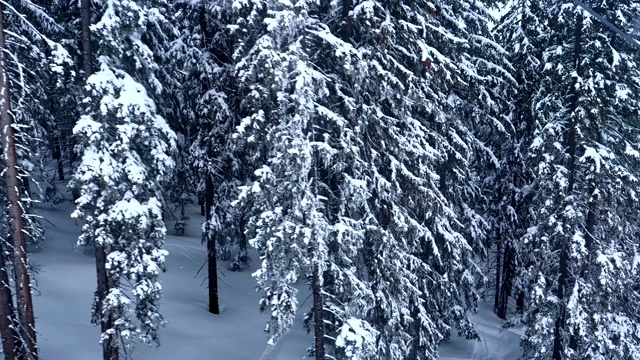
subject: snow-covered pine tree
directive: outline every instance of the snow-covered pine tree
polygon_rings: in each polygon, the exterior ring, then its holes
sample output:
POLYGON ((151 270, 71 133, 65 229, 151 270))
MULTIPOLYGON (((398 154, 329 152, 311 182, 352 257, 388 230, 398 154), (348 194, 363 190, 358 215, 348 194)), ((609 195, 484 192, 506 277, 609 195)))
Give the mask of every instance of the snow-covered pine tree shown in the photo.
MULTIPOLYGON (((638 298, 637 245, 638 223, 637 219, 638 167, 638 72, 635 49, 571 2, 557 0, 545 4, 550 32, 544 34, 543 67, 534 99, 536 126, 531 152, 537 164, 533 206, 536 221, 524 238, 524 277, 527 293, 523 320, 528 327, 523 340, 524 357, 528 359, 636 359, 640 353, 637 331, 640 319, 635 303, 638 298)), ((587 1, 586 4, 627 33, 632 33, 638 3, 633 1, 587 1)))
MULTIPOLYGON (((363 143, 361 155, 367 165, 366 176, 368 203, 374 223, 369 226, 364 259, 366 277, 377 300, 367 319, 380 333, 377 355, 383 358, 435 358, 437 345, 454 328, 470 338, 476 333, 465 312, 476 307, 475 284, 481 273, 474 260, 474 248, 481 249, 484 222, 475 212, 478 189, 472 165, 477 153, 492 155, 474 133, 478 122, 484 126, 500 127, 500 108, 495 105, 503 95, 487 89, 500 85, 509 74, 502 70, 504 51, 492 41, 487 27, 488 15, 481 5, 462 2, 444 4, 364 1, 352 3, 345 0, 330 12, 344 14, 341 20, 329 22, 345 42, 336 47, 336 57, 346 57, 350 44, 354 42, 358 60, 336 69, 322 69, 326 73, 344 76, 336 95, 343 98, 335 103, 351 110, 358 121, 356 136, 363 143), (404 313, 400 309, 412 309, 404 313)), ((328 42, 338 45, 334 38, 326 36, 328 42)))
MULTIPOLYGON (((432 8, 394 3, 381 4, 369 1, 355 4, 346 2, 316 4, 315 13, 322 21, 306 28, 313 34, 313 51, 308 52, 306 61, 325 74, 326 95, 315 100, 324 113, 315 120, 324 149, 331 149, 332 154, 316 164, 323 175, 318 177, 327 205, 323 211, 330 228, 348 229, 335 241, 328 235, 327 261, 331 270, 324 273, 326 300, 337 299, 341 309, 354 309, 358 307, 345 301, 344 282, 346 272, 340 267, 348 263, 354 270, 351 284, 367 281, 361 296, 373 293, 375 302, 360 307, 370 334, 378 333, 373 350, 363 357, 379 356, 383 358, 434 358, 438 341, 447 336, 452 324, 469 336, 475 335, 470 323, 466 318, 465 307, 472 308, 475 302, 474 283, 479 270, 473 261, 473 250, 459 230, 464 226, 454 218, 473 214, 462 200, 472 200, 468 193, 458 192, 446 199, 440 189, 450 184, 456 189, 475 186, 461 175, 471 173, 469 161, 477 142, 467 126, 470 118, 446 105, 452 97, 462 104, 458 94, 449 91, 450 79, 477 78, 475 62, 472 69, 464 55, 460 60, 467 68, 461 75, 427 58, 446 50, 456 55, 453 47, 433 49, 424 39, 425 31, 432 29, 432 8), (430 144, 442 144, 454 158, 462 151, 458 177, 441 183, 436 167, 446 159, 430 144), (362 249, 349 263, 344 257, 355 249, 362 249), (467 146, 452 129, 461 132, 472 145, 467 146), (424 69, 432 67, 441 70, 438 77, 424 69), (458 125, 450 127, 445 119, 453 119, 458 125), (465 305, 463 293, 471 300, 465 305), (323 117, 329 115, 333 127, 323 117), (344 244, 348 238, 351 249, 344 244)), ((242 79, 250 88, 245 104, 254 107, 241 128, 265 129, 268 135, 273 122, 268 105, 280 99, 270 90, 278 84, 269 75, 278 64, 280 50, 270 42, 255 41, 264 30, 262 18, 271 9, 256 2, 254 6, 238 7, 247 11, 238 30, 252 40, 240 44, 255 51, 254 57, 244 58, 239 63, 261 71, 248 71, 242 79)), ((465 219, 470 228, 478 229, 478 217, 474 215, 465 219)), ((474 37, 476 49, 486 39, 474 37)), ((476 55, 472 61, 488 60, 476 55)), ((467 86, 472 90, 482 93, 482 89, 467 86)), ((477 245, 478 236, 469 238, 477 245)), ((438 38, 441 43, 453 37, 438 38)), ((443 56, 444 64, 449 65, 450 60, 443 56)), ((466 8, 461 5, 455 11, 466 8)))
POLYGON ((8 279, 6 272, 11 271, 15 288, 16 306, 12 306, 10 283, 3 292, 3 311, 12 323, 14 337, 2 344, 7 356, 28 359, 37 359, 35 323, 31 293, 31 273, 27 256, 27 244, 33 245, 42 239, 42 231, 33 214, 33 200, 30 188, 32 180, 39 181, 44 173, 42 155, 47 153, 41 140, 44 136, 43 126, 49 114, 44 106, 46 102, 46 80, 54 76, 63 69, 62 64, 70 59, 59 44, 47 37, 56 32, 58 26, 40 7, 28 0, 0 6, 1 22, 0 36, 2 83, 2 105, 0 109, 3 133, 3 173, 6 177, 6 198, 8 204, 9 216, 4 218, 6 227, 10 229, 11 244, 2 243, 4 265, 2 279, 8 279), (13 307, 17 315, 10 315, 13 307))
POLYGON ((255 37, 255 43, 250 37, 243 38, 242 49, 246 50, 239 62, 239 78, 244 87, 252 90, 244 106, 247 113, 239 130, 241 136, 250 137, 254 131, 264 131, 266 161, 256 172, 257 179, 249 186, 244 187, 240 199, 251 203, 253 209, 248 224, 249 241, 258 251, 263 266, 254 274, 258 280, 258 286, 264 293, 260 304, 262 310, 272 313, 266 330, 271 334, 270 342, 274 343, 290 329, 298 309, 296 282, 300 279, 311 278, 315 340, 313 350, 316 359, 325 359, 322 281, 326 263, 327 251, 325 239, 329 227, 323 212, 324 205, 318 194, 317 151, 314 145, 314 119, 317 115, 316 99, 324 93, 323 76, 309 67, 307 51, 309 45, 305 28, 314 24, 309 12, 314 4, 306 1, 284 4, 272 1, 249 4, 238 4, 240 12, 249 11, 252 15, 238 25, 249 28, 238 30, 255 37))
POLYGON ((357 155, 357 144, 350 123, 327 101, 334 86, 333 79, 316 70, 322 56, 317 52, 326 45, 327 26, 318 21, 324 10, 319 3, 300 1, 286 6, 272 2, 238 5, 238 28, 240 44, 237 54, 241 91, 247 95, 241 105, 244 118, 237 131, 244 148, 257 148, 261 153, 246 162, 261 165, 256 171, 257 180, 243 188, 241 201, 250 212, 248 234, 262 259, 262 268, 256 273, 260 287, 265 293, 261 305, 262 310, 271 310, 273 316, 266 329, 272 334, 272 343, 289 330, 298 309, 296 281, 303 279, 310 281, 313 303, 305 319, 305 327, 314 334, 315 341, 309 353, 317 359, 331 358, 348 359, 368 358, 374 354, 375 331, 362 319, 373 297, 363 282, 358 268, 366 223, 351 209, 361 209, 366 206, 362 183, 349 175, 354 171, 345 161, 357 155))
POLYGON ((93 310, 94 323, 100 324, 104 359, 118 359, 121 352, 126 354, 137 340, 147 343, 158 343, 158 329, 164 322, 158 308, 161 291, 158 275, 164 268, 164 260, 167 253, 163 248, 166 230, 162 217, 163 184, 171 173, 174 163, 170 156, 175 148, 175 135, 158 112, 153 98, 160 95, 162 88, 155 74, 158 66, 154 61, 154 51, 145 40, 147 30, 165 21, 161 11, 163 3, 153 1, 141 2, 110 0, 100 3, 98 22, 91 26, 91 34, 96 46, 93 52, 99 69, 87 79, 88 95, 83 104, 82 115, 74 129, 82 151, 82 160, 73 178, 73 186, 79 188, 81 193, 73 217, 84 221, 79 244, 92 244, 95 248, 98 286, 93 310))
POLYGON ((178 111, 189 132, 189 141, 186 156, 195 173, 199 193, 203 194, 202 198, 207 222, 203 227, 203 241, 208 248, 209 312, 219 313, 217 290, 217 257, 226 260, 230 258, 232 245, 238 244, 239 251, 234 262, 233 269, 238 270, 245 267, 248 259, 246 252, 246 242, 240 228, 242 216, 230 203, 237 198, 237 191, 243 176, 241 165, 236 155, 231 137, 236 126, 239 97, 235 96, 235 88, 232 41, 233 37, 229 28, 230 3, 209 1, 191 2, 186 1, 175 4, 179 11, 180 36, 174 41, 170 52, 182 74, 179 90, 180 94, 179 102, 181 107, 178 111))
MULTIPOLYGON (((436 32, 429 32, 432 43, 441 55, 446 56, 450 62, 445 66, 451 77, 446 84, 451 90, 440 96, 444 123, 436 126, 447 141, 440 148, 444 156, 437 169, 439 177, 438 188, 451 204, 458 218, 451 222, 452 228, 464 236, 477 255, 485 255, 486 250, 482 247, 496 236, 495 219, 504 215, 502 210, 491 209, 496 193, 495 185, 503 177, 502 173, 509 170, 502 155, 511 153, 512 149, 505 149, 513 142, 514 130, 510 93, 517 83, 510 73, 512 66, 506 50, 498 44, 490 30, 489 23, 493 20, 487 7, 493 1, 457 1, 452 3, 438 4, 430 11, 434 21, 449 32, 448 37, 436 32)), ((468 305, 473 309, 477 300, 477 295, 467 291, 468 305)), ((469 258, 464 267, 472 271, 475 266, 475 258, 469 258)), ((486 281, 485 275, 476 270, 474 275, 481 280, 486 281)), ((467 289, 473 289, 474 283, 468 277, 467 289)))
POLYGON ((403 106, 405 73, 398 79, 393 57, 387 55, 383 32, 374 30, 389 17, 383 5, 364 1, 361 5, 346 1, 334 3, 320 14, 323 22, 330 25, 313 32, 320 40, 313 58, 314 66, 328 75, 328 94, 319 100, 324 110, 331 118, 319 127, 325 131, 324 138, 335 152, 326 165, 325 195, 331 204, 333 227, 337 232, 328 244, 331 269, 325 277, 328 301, 363 324, 362 330, 353 326, 348 316, 332 317, 334 310, 327 312, 334 325, 327 328, 329 338, 335 337, 336 357, 346 359, 375 358, 402 359, 411 356, 411 341, 432 346, 428 351, 433 354, 438 340, 427 339, 429 335, 420 336, 424 329, 432 330, 428 319, 419 317, 426 314, 416 284, 425 267, 414 253, 418 253, 421 227, 407 215, 400 188, 422 182, 410 174, 416 167, 405 168, 394 156, 405 151, 412 156, 426 150, 419 135, 408 140, 404 137, 416 129, 398 119, 407 119, 408 108, 403 106))
POLYGON ((79 50, 77 41, 80 30, 78 21, 79 9, 75 2, 67 0, 45 1, 33 1, 37 6, 41 6, 44 12, 50 16, 49 22, 55 21, 49 28, 48 35, 55 41, 63 45, 69 53, 71 58, 62 74, 42 74, 41 67, 37 68, 39 81, 43 83, 43 91, 38 95, 44 111, 38 111, 44 131, 48 153, 55 162, 53 167, 48 166, 46 170, 54 172, 47 174, 44 196, 45 200, 52 203, 58 203, 67 200, 65 192, 66 184, 61 187, 59 183, 67 180, 76 157, 74 150, 73 126, 79 117, 79 109, 77 105, 82 99, 82 87, 85 82, 83 77, 79 76, 80 60, 81 55, 79 50))
POLYGON ((509 11, 505 14, 494 31, 498 40, 505 48, 509 54, 508 58, 513 66, 511 72, 516 83, 509 84, 511 107, 505 114, 510 114, 510 121, 505 123, 506 136, 493 136, 493 146, 497 149, 496 155, 501 165, 485 179, 489 202, 487 212, 491 231, 489 237, 490 246, 495 246, 495 257, 489 260, 495 262, 495 279, 494 310, 501 319, 507 318, 509 300, 515 294, 519 308, 523 299, 517 275, 523 265, 520 260, 521 240, 529 226, 530 217, 530 186, 533 179, 532 165, 528 158, 528 151, 533 135, 534 118, 532 98, 537 88, 541 66, 542 51, 541 47, 546 27, 540 1, 520 0, 511 4, 509 11))

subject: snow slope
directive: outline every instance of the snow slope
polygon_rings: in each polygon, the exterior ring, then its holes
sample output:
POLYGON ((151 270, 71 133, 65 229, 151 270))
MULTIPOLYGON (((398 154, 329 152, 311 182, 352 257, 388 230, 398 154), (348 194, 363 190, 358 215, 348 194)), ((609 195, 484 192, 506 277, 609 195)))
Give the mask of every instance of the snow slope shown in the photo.
MULTIPOLYGON (((275 347, 266 347, 267 337, 263 330, 267 316, 258 312, 259 293, 255 293, 255 281, 250 275, 258 264, 255 260, 250 269, 237 273, 226 270, 226 263, 221 263, 219 277, 222 314, 214 315, 207 313, 207 292, 204 284, 206 269, 196 276, 205 259, 205 248, 200 245, 200 224, 202 218, 194 207, 188 215, 192 218, 184 236, 168 236, 166 248, 171 252, 167 259, 167 272, 161 275, 163 286, 163 302, 161 310, 169 324, 161 332, 161 348, 139 345, 132 355, 137 360, 291 360, 303 358, 312 338, 302 327, 301 316, 294 327, 275 347)), ((91 304, 95 285, 95 266, 92 258, 74 245, 80 230, 70 217, 74 205, 67 203, 55 206, 42 205, 38 212, 49 221, 44 221, 47 239, 42 248, 31 254, 31 260, 37 268, 37 291, 34 298, 36 325, 39 334, 38 343, 42 360, 100 360, 99 329, 90 323, 91 304)), ((440 347, 441 358, 447 360, 460 359, 515 360, 518 356, 519 335, 512 331, 500 331, 500 325, 488 306, 484 306, 473 318, 481 334, 482 342, 474 342, 455 337, 440 347)), ((300 303, 307 301, 306 291, 300 291, 300 303)))

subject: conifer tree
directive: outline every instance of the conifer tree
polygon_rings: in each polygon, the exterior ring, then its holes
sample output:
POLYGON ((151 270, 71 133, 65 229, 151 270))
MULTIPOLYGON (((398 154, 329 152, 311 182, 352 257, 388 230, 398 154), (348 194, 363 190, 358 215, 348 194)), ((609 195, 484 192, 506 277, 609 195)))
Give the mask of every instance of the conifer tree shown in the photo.
MULTIPOLYGON (((528 326, 523 341, 524 357, 534 359, 551 358, 556 359, 637 359, 639 341, 633 330, 640 319, 633 301, 638 295, 632 284, 637 281, 635 239, 638 223, 634 217, 638 164, 637 152, 638 74, 633 47, 572 3, 555 0, 547 5, 549 32, 544 35, 542 73, 533 101, 536 119, 531 155, 536 163, 533 204, 535 223, 527 232, 525 239, 523 278, 526 282, 526 304, 523 320, 528 326)), ((624 31, 631 34, 637 3, 632 1, 614 2, 588 2, 589 6, 624 31)))
POLYGON ((34 246, 42 239, 43 233, 34 216, 33 205, 35 199, 30 190, 32 180, 39 181, 44 173, 40 154, 47 153, 40 139, 45 138, 43 128, 49 114, 44 106, 46 80, 62 72, 64 63, 69 61, 68 55, 60 45, 48 37, 56 32, 58 26, 40 7, 29 1, 21 1, 0 6, 0 54, 1 92, 0 117, 2 121, 3 173, 6 178, 6 192, 3 197, 8 205, 8 216, 4 217, 3 227, 10 228, 8 241, 1 244, 3 267, 0 279, 3 283, 2 301, 3 321, 2 327, 3 349, 7 358, 38 359, 36 340, 35 319, 31 294, 32 276, 27 254, 27 246, 34 246), (13 303, 9 271, 13 274, 12 282, 15 287, 15 307, 13 303))
POLYGON ((508 58, 513 66, 511 72, 515 81, 506 87, 512 91, 508 97, 511 105, 509 109, 510 121, 505 122, 505 136, 493 137, 497 156, 500 160, 500 167, 485 180, 490 201, 488 209, 491 239, 495 248, 495 282, 494 309, 499 318, 506 319, 509 301, 512 296, 517 296, 518 308, 522 308, 522 292, 520 280, 518 275, 523 267, 521 256, 522 238, 530 224, 531 216, 531 185, 534 175, 528 152, 533 136, 534 124, 533 97, 539 82, 539 75, 542 64, 542 54, 543 34, 549 30, 544 23, 545 13, 537 1, 522 0, 512 4, 510 9, 501 20, 494 32, 509 54, 508 58))
POLYGON ((240 227, 241 217, 237 208, 230 206, 230 202, 236 199, 238 186, 242 184, 243 171, 242 164, 237 157, 232 138, 237 117, 237 104, 240 100, 235 94, 232 40, 233 36, 228 28, 231 10, 228 3, 204 1, 198 3, 182 2, 178 3, 181 34, 173 43, 171 53, 182 73, 179 100, 180 107, 177 111, 188 129, 189 141, 186 147, 185 158, 193 169, 199 192, 203 194, 201 201, 207 221, 203 227, 203 241, 208 249, 209 312, 219 313, 217 289, 217 258, 229 260, 234 243, 240 245, 234 268, 238 270, 247 266, 246 242, 238 241, 242 238, 240 227))
POLYGON ((161 2, 140 3, 116 0, 103 2, 96 10, 100 15, 97 23, 91 25, 91 35, 96 45, 93 51, 99 69, 87 79, 88 95, 84 101, 83 115, 73 130, 82 147, 82 160, 74 176, 73 184, 81 193, 73 217, 83 220, 82 233, 79 240, 81 245, 92 244, 95 248, 96 267, 98 284, 93 310, 93 321, 101 326, 104 359, 114 360, 128 353, 136 339, 146 343, 158 343, 158 328, 163 324, 163 318, 158 309, 161 291, 158 275, 164 268, 164 260, 167 253, 163 248, 166 231, 162 217, 163 184, 170 175, 174 164, 171 155, 175 148, 175 135, 158 112, 154 98, 161 95, 162 88, 155 74, 159 67, 154 60, 154 50, 148 32, 165 22, 161 2))
POLYGON ((262 268, 255 274, 264 293, 260 307, 273 313, 267 328, 273 343, 289 330, 298 309, 295 284, 298 279, 308 281, 314 302, 305 317, 305 325, 315 338, 309 352, 316 360, 328 357, 354 359, 373 355, 374 331, 363 319, 372 295, 357 273, 358 251, 362 246, 364 222, 360 219, 352 219, 346 198, 353 194, 354 209, 363 206, 361 182, 349 176, 350 166, 341 162, 358 151, 347 144, 356 141, 347 120, 325 102, 334 86, 333 79, 316 70, 317 51, 323 47, 326 26, 318 21, 324 9, 316 3, 301 1, 284 7, 271 2, 240 7, 237 17, 240 45, 237 55, 241 92, 247 94, 240 106, 244 117, 237 131, 244 149, 258 148, 257 156, 247 159, 245 163, 257 164, 256 179, 248 186, 242 188, 241 201, 249 211, 248 234, 262 261, 262 268))

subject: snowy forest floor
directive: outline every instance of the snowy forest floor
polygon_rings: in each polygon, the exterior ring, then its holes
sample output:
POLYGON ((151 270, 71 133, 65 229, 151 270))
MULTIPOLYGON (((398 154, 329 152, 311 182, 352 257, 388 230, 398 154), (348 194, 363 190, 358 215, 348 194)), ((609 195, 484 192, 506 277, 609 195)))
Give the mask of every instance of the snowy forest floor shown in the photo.
MULTIPOLYGON (((206 251, 200 243, 200 224, 202 220, 197 208, 190 208, 191 219, 185 235, 174 236, 170 220, 166 247, 170 254, 167 258, 167 272, 161 275, 163 294, 161 310, 169 324, 161 330, 161 348, 139 345, 131 355, 135 360, 294 360, 303 358, 312 339, 302 327, 301 315, 290 332, 274 348, 266 348, 267 336, 263 331, 267 316, 258 312, 259 293, 255 292, 255 281, 250 275, 260 263, 254 258, 250 268, 238 273, 226 270, 228 262, 219 262, 219 290, 222 314, 214 315, 207 313, 206 269, 197 274, 205 259, 206 251)), ((46 240, 41 248, 31 254, 31 261, 38 272, 35 278, 37 285, 34 303, 41 360, 101 360, 101 350, 98 343, 99 329, 90 323, 91 302, 96 284, 94 259, 75 246, 81 228, 69 217, 74 207, 70 202, 54 206, 43 203, 39 208, 39 215, 45 218, 46 240)), ((515 331, 501 329, 501 322, 493 314, 489 305, 482 304, 478 313, 471 316, 480 333, 482 342, 469 341, 455 336, 440 347, 440 358, 446 360, 461 359, 516 360, 519 356, 519 334, 515 331)), ((300 303, 305 301, 307 291, 300 291, 300 303)))

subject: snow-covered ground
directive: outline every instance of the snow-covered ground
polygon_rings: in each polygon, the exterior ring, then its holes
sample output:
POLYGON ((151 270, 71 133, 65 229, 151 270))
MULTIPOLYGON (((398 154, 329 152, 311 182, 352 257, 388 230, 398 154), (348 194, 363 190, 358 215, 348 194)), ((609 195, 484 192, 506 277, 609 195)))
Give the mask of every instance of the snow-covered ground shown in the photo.
MULTIPOLYGON (((206 270, 196 275, 205 260, 205 249, 200 244, 200 224, 202 218, 194 207, 189 215, 192 219, 184 236, 174 236, 170 229, 166 247, 171 254, 167 259, 167 272, 161 275, 164 293, 161 310, 169 324, 161 332, 161 348, 139 345, 132 355, 137 360, 293 360, 303 358, 312 338, 303 330, 301 321, 273 348, 266 347, 267 335, 262 331, 267 317, 258 311, 259 294, 255 292, 255 281, 250 275, 259 262, 254 261, 251 269, 236 273, 226 270, 226 263, 220 263, 219 279, 222 314, 213 316, 206 311, 207 295, 204 283, 206 270)), ((74 246, 80 230, 70 217, 74 205, 67 203, 55 206, 41 205, 39 213, 49 221, 44 221, 47 239, 42 248, 30 255, 38 271, 36 278, 38 291, 34 299, 36 326, 39 333, 38 343, 42 360, 101 360, 101 350, 98 343, 99 329, 90 324, 91 303, 95 286, 95 266, 92 258, 74 246)), ((455 337, 440 347, 441 359, 459 359, 516 360, 519 355, 519 335, 513 331, 500 329, 501 322, 493 315, 489 306, 484 306, 473 317, 481 334, 482 342, 468 341, 455 337)), ((307 297, 301 294, 301 303, 307 297)))

